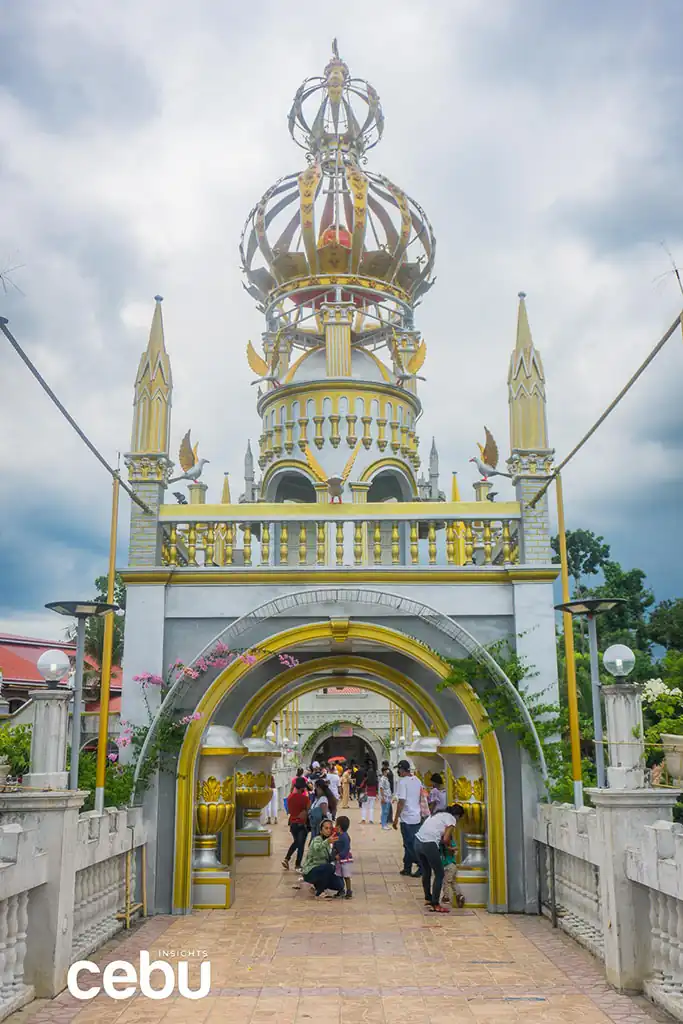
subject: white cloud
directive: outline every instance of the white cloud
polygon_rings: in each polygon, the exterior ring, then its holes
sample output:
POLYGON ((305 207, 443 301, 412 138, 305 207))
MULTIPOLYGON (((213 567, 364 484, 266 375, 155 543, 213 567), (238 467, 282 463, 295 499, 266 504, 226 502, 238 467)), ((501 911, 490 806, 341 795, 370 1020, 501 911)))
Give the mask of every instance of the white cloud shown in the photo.
MULTIPOLYGON (((652 284, 667 264, 654 232, 636 245, 607 252, 599 243, 601 209, 613 206, 632 177, 655 184, 651 155, 665 146, 666 122, 661 109, 662 76, 651 55, 670 30, 665 19, 591 31, 591 4, 576 3, 587 23, 564 25, 562 8, 541 20, 534 38, 518 3, 376 1, 316 11, 263 2, 243 7, 204 0, 189 8, 175 0, 106 4, 72 0, 23 9, 16 31, 28 42, 36 81, 43 81, 46 108, 60 99, 60 118, 53 124, 40 99, 7 77, 0 101, 6 139, 0 175, 4 203, 0 250, 18 251, 26 269, 14 277, 26 294, 1 297, 13 329, 79 423, 112 461, 128 447, 133 381, 157 291, 165 296, 165 325, 174 374, 173 445, 189 428, 211 462, 205 477, 215 495, 227 468, 237 491, 246 439, 260 434, 243 348, 263 330, 259 314, 242 288, 236 249, 243 223, 254 202, 278 176, 303 167, 303 154, 290 143, 285 119, 298 82, 323 68, 334 35, 355 74, 367 76, 381 94, 387 120, 385 140, 370 156, 370 166, 391 176, 424 206, 437 232, 437 283, 416 314, 429 346, 421 435, 424 454, 435 433, 445 478, 456 467, 466 492, 472 469, 467 462, 486 422, 504 450, 507 433, 506 373, 515 330, 516 291, 527 290, 532 331, 547 368, 551 441, 562 456, 600 413, 679 309, 674 283, 652 284), (554 64, 541 54, 559 39, 562 45, 554 64)), ((16 357, 5 352, 3 420, 16 445, 0 447, 4 516, 28 559, 44 559, 44 536, 30 509, 53 507, 57 522, 88 523, 88 555, 82 558, 72 531, 68 556, 45 570, 43 601, 66 589, 82 591, 98 571, 90 531, 100 538, 99 566, 105 571, 110 490, 106 475, 52 409, 16 357)), ((663 354, 565 477, 570 523, 602 521, 610 507, 625 515, 631 498, 681 475, 680 465, 657 439, 659 416, 677 400, 680 349, 663 354)), ((623 218, 647 216, 624 205, 623 218)), ((667 240, 674 250, 683 241, 674 232, 667 240)))

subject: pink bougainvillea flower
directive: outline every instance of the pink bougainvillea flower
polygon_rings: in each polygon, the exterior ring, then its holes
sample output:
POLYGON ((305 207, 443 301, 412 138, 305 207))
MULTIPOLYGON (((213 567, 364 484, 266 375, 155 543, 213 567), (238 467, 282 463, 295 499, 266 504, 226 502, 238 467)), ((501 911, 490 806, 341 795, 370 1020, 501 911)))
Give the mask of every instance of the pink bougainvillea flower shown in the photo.
POLYGON ((214 654, 221 655, 225 655, 230 653, 229 648, 224 642, 220 641, 215 644, 214 650, 214 654))
POLYGON ((298 659, 290 655, 286 654, 279 654, 278 659, 282 665, 288 668, 296 667, 299 663, 298 659))
POLYGON ((117 754, 112 752, 113 753, 108 754, 108 760, 111 762, 116 762, 118 757, 118 755, 117 754))
POLYGON ((240 654, 238 659, 242 662, 247 665, 253 665, 259 660, 255 654, 248 652, 244 652, 240 654))

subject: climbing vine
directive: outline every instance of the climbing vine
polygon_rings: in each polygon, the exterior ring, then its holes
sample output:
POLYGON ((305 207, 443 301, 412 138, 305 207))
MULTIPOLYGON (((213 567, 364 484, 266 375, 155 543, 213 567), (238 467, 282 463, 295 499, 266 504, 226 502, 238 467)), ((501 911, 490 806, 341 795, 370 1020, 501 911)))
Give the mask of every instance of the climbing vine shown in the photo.
MULTIPOLYGON (((573 797, 568 736, 567 711, 547 698, 548 689, 532 692, 528 681, 538 676, 538 672, 512 648, 508 640, 504 639, 486 647, 488 652, 503 671, 522 699, 536 730, 546 761, 550 782, 549 795, 552 800, 571 801, 573 797)), ((484 665, 472 657, 454 659, 441 657, 449 669, 448 675, 439 685, 439 689, 456 687, 468 683, 475 691, 486 711, 489 721, 484 735, 494 731, 502 730, 512 734, 520 747, 527 752, 533 763, 538 765, 539 755, 534 735, 520 708, 507 686, 487 671, 484 665)), ((590 782, 594 769, 590 760, 583 762, 584 780, 590 782)))

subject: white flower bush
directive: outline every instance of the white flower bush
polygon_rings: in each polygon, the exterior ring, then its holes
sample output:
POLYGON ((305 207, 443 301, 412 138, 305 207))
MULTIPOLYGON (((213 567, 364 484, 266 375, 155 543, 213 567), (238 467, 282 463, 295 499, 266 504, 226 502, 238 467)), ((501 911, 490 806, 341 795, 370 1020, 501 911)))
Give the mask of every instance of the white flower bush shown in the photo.
POLYGON ((642 698, 645 703, 649 704, 653 704, 662 697, 674 698, 683 696, 683 692, 678 686, 670 687, 660 678, 654 678, 645 682, 642 689, 642 698))

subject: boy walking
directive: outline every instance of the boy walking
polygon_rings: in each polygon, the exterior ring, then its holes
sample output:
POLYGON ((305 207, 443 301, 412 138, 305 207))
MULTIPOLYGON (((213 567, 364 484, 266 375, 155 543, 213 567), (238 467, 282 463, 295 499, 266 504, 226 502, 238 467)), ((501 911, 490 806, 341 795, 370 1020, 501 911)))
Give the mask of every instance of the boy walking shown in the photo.
POLYGON ((457 891, 456 882, 457 865, 456 861, 457 849, 454 837, 446 844, 442 844, 441 849, 441 857, 444 871, 443 892, 442 903, 449 903, 460 908, 464 907, 465 903, 465 897, 457 891))

